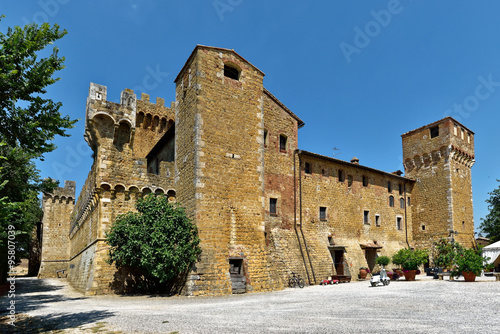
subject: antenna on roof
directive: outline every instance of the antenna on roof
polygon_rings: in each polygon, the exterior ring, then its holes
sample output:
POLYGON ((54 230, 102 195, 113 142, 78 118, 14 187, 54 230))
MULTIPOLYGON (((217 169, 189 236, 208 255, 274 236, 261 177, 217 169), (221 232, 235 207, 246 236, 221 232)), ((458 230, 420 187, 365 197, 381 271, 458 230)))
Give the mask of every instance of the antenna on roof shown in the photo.
POLYGON ((335 154, 335 151, 339 151, 341 150, 335 147, 333 149, 333 157, 337 156, 335 155, 339 155, 342 153, 335 154))

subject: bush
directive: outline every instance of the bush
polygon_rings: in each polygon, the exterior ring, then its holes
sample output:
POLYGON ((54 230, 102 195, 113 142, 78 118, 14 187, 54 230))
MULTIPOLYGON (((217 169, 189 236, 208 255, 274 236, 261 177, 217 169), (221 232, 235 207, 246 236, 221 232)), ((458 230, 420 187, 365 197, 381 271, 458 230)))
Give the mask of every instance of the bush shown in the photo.
POLYGON ((141 271, 145 278, 154 282, 153 286, 160 289, 166 285, 171 285, 173 281, 178 280, 187 273, 201 252, 196 226, 189 220, 181 207, 169 203, 166 197, 149 195, 145 198, 138 200, 136 206, 138 213, 132 212, 119 216, 106 235, 107 242, 111 247, 109 253, 109 263, 115 263, 117 268, 129 267, 141 271))
POLYGON ((386 266, 390 263, 391 259, 387 256, 380 256, 376 258, 376 262, 377 264, 382 266, 386 266))
POLYGON ((419 270, 417 268, 428 261, 428 254, 427 250, 415 250, 403 248, 393 255, 392 260, 393 264, 401 266, 404 270, 419 270))
POLYGON ((455 262, 455 257, 457 253, 463 251, 463 247, 458 243, 451 243, 444 238, 434 244, 434 266, 450 269, 455 262))
POLYGON ((455 265, 453 269, 453 275, 458 276, 464 272, 472 272, 477 276, 481 274, 482 270, 486 269, 490 267, 487 263, 488 258, 482 256, 482 252, 479 248, 478 250, 472 249, 465 249, 461 248, 459 252, 456 253, 455 260, 455 265))

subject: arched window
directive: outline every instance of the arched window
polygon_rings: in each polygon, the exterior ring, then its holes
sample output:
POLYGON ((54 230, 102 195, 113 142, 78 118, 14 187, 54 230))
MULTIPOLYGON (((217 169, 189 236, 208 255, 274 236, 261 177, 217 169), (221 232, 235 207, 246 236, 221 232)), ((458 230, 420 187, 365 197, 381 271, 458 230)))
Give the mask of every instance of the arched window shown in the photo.
POLYGON ((224 76, 235 80, 239 80, 240 74, 240 72, 236 67, 226 64, 224 66, 224 76))
POLYGON ((280 135, 280 152, 286 152, 287 137, 284 135, 280 135))
POLYGON ((405 202, 404 198, 400 198, 400 208, 404 209, 405 207, 405 202))
POLYGON ((390 207, 394 207, 394 198, 395 197, 391 196, 389 198, 389 203, 390 207))

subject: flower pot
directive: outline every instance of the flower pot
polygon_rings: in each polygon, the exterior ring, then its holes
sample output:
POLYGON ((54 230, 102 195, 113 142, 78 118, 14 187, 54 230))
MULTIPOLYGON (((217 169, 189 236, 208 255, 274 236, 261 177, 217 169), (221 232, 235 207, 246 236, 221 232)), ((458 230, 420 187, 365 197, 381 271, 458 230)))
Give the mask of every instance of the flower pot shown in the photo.
POLYGON ((360 279, 366 279, 367 275, 368 272, 364 269, 360 269, 359 272, 360 279))
POLYGON ((417 270, 407 270, 409 271, 404 271, 405 280, 408 281, 415 281, 415 278, 417 270))
POLYGON ((462 272, 462 276, 463 275, 466 282, 474 282, 476 277, 476 275, 474 273, 470 272, 462 272))

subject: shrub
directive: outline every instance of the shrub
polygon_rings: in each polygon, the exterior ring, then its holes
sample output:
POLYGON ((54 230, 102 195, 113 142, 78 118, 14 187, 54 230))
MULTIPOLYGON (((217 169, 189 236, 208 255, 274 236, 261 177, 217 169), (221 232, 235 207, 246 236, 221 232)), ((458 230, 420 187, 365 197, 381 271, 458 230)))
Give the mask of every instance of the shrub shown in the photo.
POLYGON ((382 266, 386 266, 390 263, 391 259, 387 256, 380 256, 376 258, 376 262, 377 264, 382 266))
POLYGON ((463 272, 473 272, 476 276, 480 275, 482 270, 489 267, 486 263, 488 259, 482 256, 481 250, 469 249, 463 249, 462 247, 461 251, 456 253, 455 259, 456 263, 454 268, 453 273, 456 276, 463 272))
POLYGON ((138 199, 136 206, 138 213, 130 212, 119 216, 106 235, 107 242, 111 247, 109 251, 109 263, 114 263, 119 268, 128 267, 139 270, 146 278, 153 281, 156 288, 170 284, 188 271, 201 252, 196 226, 190 221, 181 207, 169 203, 166 197, 149 195, 143 199, 138 199))
POLYGON ((393 264, 399 265, 405 270, 417 270, 419 266, 420 266, 428 261, 428 254, 427 250, 415 250, 403 248, 393 255, 392 260, 393 264))

